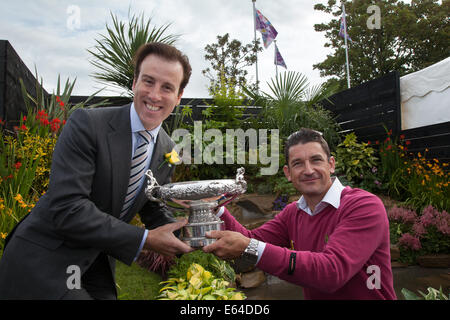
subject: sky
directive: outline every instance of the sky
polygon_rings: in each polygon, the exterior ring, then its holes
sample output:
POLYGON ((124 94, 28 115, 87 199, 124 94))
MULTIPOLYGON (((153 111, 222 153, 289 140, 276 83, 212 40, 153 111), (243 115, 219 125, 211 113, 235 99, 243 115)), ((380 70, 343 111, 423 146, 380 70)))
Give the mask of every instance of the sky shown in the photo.
MULTIPOLYGON (((207 89, 209 81, 201 72, 210 65, 204 58, 206 45, 215 43, 218 35, 229 33, 231 39, 236 39, 245 44, 250 43, 254 38, 253 5, 251 0, 83 0, 18 0, 14 1, 0 0, 0 39, 9 41, 15 50, 33 74, 36 68, 44 83, 44 88, 50 93, 55 91, 59 74, 63 84, 68 77, 72 81, 76 79, 73 95, 90 95, 100 89, 105 88, 99 95, 120 95, 120 92, 95 80, 91 75, 99 70, 88 61, 93 58, 86 49, 93 49, 96 40, 106 33, 106 25, 112 26, 111 12, 123 21, 128 21, 128 10, 138 15, 143 12, 146 18, 152 18, 152 26, 159 26, 170 23, 168 33, 181 35, 175 45, 189 57, 193 70, 190 82, 184 92, 183 98, 209 98, 207 89)), ((314 24, 329 21, 332 16, 313 9, 315 3, 326 3, 326 1, 300 0, 257 0, 255 6, 272 24, 278 32, 277 45, 289 71, 295 71, 304 74, 312 85, 319 84, 327 80, 320 77, 318 70, 313 70, 313 65, 324 60, 331 50, 324 47, 326 40, 323 33, 314 31, 314 24)), ((258 54, 258 77, 263 91, 269 92, 267 82, 275 76, 274 53, 274 44, 258 54)), ((255 67, 248 68, 248 79, 253 82, 256 76, 255 67)), ((278 73, 286 70, 279 66, 278 73)), ((261 35, 257 31, 257 38, 261 39, 261 35)))

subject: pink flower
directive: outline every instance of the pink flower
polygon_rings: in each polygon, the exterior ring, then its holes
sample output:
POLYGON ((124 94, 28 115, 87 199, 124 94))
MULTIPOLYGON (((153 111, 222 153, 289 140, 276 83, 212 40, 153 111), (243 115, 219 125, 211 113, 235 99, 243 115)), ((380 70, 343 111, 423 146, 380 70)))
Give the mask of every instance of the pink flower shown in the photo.
POLYGON ((388 211, 388 218, 391 220, 406 223, 414 223, 417 217, 417 215, 415 211, 400 207, 395 206, 389 210, 388 211))
POLYGON ((445 235, 450 235, 450 214, 444 210, 437 216, 436 222, 436 226, 439 231, 445 235))
POLYGON ((417 220, 414 224, 412 228, 414 235, 420 238, 425 234, 427 233, 425 226, 421 223, 420 224, 420 220, 417 220))
POLYGON ((408 233, 404 233, 398 241, 399 245, 405 247, 405 248, 409 248, 413 250, 417 251, 421 249, 421 244, 419 238, 415 237, 408 233))

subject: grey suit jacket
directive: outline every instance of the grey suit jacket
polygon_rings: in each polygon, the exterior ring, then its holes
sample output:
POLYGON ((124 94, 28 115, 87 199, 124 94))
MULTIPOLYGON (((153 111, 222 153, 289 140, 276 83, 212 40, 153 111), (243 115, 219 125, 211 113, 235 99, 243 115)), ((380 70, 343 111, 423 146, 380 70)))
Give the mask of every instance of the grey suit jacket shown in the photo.
MULTIPOLYGON (((152 228, 152 223, 164 224, 158 216, 160 207, 149 203, 142 188, 133 205, 124 219, 120 221, 119 216, 127 189, 130 171, 132 142, 129 112, 130 106, 91 109, 77 109, 68 120, 58 140, 53 154, 49 187, 48 191, 42 196, 30 214, 24 219, 11 236, 0 263, 0 299, 59 299, 68 290, 67 281, 69 276, 68 267, 74 265, 79 267, 83 275, 99 254, 103 253, 130 265, 136 255, 144 234, 144 229, 128 224, 138 211, 147 228, 152 228)), ((174 143, 162 128, 156 142, 150 166, 159 184, 169 183, 174 169, 164 164, 158 169, 164 158, 164 154, 172 150, 174 143)), ((115 264, 109 258, 113 274, 115 264)))

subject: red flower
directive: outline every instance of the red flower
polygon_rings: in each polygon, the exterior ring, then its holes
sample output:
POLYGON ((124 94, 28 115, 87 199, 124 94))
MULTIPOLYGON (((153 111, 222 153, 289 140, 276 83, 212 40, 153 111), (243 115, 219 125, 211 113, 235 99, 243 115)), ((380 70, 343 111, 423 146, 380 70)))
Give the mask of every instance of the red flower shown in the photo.
POLYGON ((390 129, 388 133, 388 135, 392 135, 392 129, 390 129))
POLYGON ((388 136, 385 141, 387 142, 391 140, 390 139, 388 136))
POLYGON ((371 145, 371 141, 368 141, 367 144, 370 145, 371 145))
POLYGON ((17 170, 22 166, 21 162, 18 162, 14 165, 16 169, 17 170))
POLYGON ((23 121, 26 121, 27 119, 27 117, 25 116, 23 116, 23 121))
POLYGON ((410 145, 411 143, 410 139, 409 141, 408 139, 406 142, 406 145, 410 145))
POLYGON ((387 148, 387 150, 390 150, 392 147, 392 145, 388 145, 387 148))
POLYGON ((52 120, 50 124, 51 128, 52 131, 55 132, 59 130, 60 126, 61 120, 57 118, 56 118, 52 120))
POLYGON ((401 140, 405 139, 405 135, 403 134, 401 134, 400 137, 400 139, 403 139, 401 140))
POLYGON ((375 143, 376 143, 377 146, 379 143, 379 141, 377 139, 375 143))

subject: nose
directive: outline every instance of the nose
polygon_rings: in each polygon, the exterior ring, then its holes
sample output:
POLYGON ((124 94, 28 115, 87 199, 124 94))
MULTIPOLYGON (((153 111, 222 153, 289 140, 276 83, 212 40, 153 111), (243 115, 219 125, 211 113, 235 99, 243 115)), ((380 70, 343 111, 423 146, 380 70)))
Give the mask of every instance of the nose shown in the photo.
POLYGON ((312 166, 309 161, 305 161, 304 170, 304 174, 309 175, 313 174, 314 172, 313 168, 312 167, 312 166))
POLYGON ((150 87, 147 93, 147 97, 153 102, 157 102, 161 100, 161 95, 160 88, 156 86, 153 86, 151 89, 150 87))

